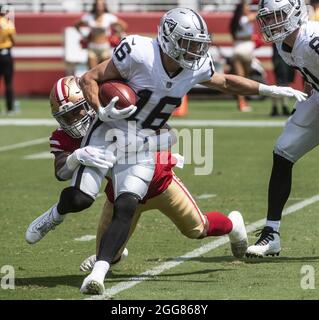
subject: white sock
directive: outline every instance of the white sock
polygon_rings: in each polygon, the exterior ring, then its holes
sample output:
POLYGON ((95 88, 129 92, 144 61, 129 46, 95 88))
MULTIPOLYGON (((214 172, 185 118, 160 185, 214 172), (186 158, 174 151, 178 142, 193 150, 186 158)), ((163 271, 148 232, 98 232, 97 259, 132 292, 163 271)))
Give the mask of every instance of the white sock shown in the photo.
POLYGON ((102 282, 104 282, 104 279, 110 267, 110 264, 107 262, 102 260, 98 260, 100 261, 95 262, 93 269, 91 273, 91 275, 95 278, 96 278, 102 282))
POLYGON ((60 215, 57 210, 57 204, 56 204, 52 207, 51 211, 52 210, 54 220, 57 221, 62 221, 64 219, 64 215, 60 215))
POLYGON ((272 227, 274 231, 278 232, 280 227, 280 220, 278 221, 267 220, 266 222, 266 226, 272 227))

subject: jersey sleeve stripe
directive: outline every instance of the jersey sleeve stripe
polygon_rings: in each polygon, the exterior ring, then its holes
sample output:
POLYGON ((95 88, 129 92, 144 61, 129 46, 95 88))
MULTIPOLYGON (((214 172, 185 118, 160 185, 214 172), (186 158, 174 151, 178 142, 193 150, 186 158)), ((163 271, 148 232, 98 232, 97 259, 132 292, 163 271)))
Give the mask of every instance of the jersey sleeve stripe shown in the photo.
POLYGON ((61 145, 59 141, 55 140, 51 140, 50 138, 50 145, 59 145, 57 146, 61 145))
POLYGON ((58 148, 52 147, 50 149, 51 152, 64 152, 64 150, 58 148))

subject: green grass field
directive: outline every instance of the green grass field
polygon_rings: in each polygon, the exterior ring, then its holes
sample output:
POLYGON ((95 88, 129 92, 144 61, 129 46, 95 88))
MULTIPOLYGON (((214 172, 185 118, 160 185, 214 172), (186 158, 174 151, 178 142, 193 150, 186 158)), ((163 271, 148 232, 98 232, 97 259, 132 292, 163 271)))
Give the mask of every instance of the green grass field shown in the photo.
MULTIPOLYGON (((24 241, 25 230, 31 221, 58 200, 59 193, 68 183, 55 181, 52 160, 46 159, 26 160, 25 156, 48 151, 48 144, 44 143, 32 146, 2 151, 3 147, 49 136, 54 126, 0 126, 0 167, 1 199, 0 266, 13 265, 15 272, 15 290, 0 288, 0 299, 85 299, 79 290, 85 275, 79 271, 79 265, 84 258, 94 253, 95 241, 77 241, 73 239, 87 235, 94 235, 104 199, 100 196, 92 207, 85 212, 68 216, 64 223, 33 247, 24 241)), ((114 295, 111 299, 149 299, 153 300, 168 299, 186 300, 199 299, 319 299, 319 226, 318 221, 319 202, 315 202, 283 218, 281 227, 282 251, 279 257, 254 260, 237 260, 232 257, 228 243, 195 258, 188 260, 147 280, 114 295), (303 290, 300 284, 302 280, 301 268, 305 265, 314 267, 316 284, 315 289, 303 290)), ((247 225, 265 217, 267 201, 267 190, 272 161, 272 146, 281 131, 281 127, 243 127, 239 128, 225 127, 215 127, 214 132, 214 169, 212 174, 207 176, 194 176, 192 164, 175 171, 198 201, 201 211, 216 210, 228 213, 233 210, 240 210, 243 214, 247 225), (207 194, 216 195, 209 198, 202 197, 207 194)), ((129 256, 123 263, 115 267, 109 275, 105 284, 106 290, 133 277, 211 242, 217 239, 190 240, 184 237, 168 219, 155 210, 144 214, 139 222, 135 233, 128 244, 129 256)), ((254 111, 247 114, 237 113, 234 101, 190 101, 188 119, 269 120, 270 101, 253 102, 254 111)), ((293 189, 287 207, 319 194, 318 163, 319 149, 305 156, 295 167, 293 189)), ((21 114, 9 118, 0 115, 0 120, 19 118, 51 118, 47 100, 21 100, 21 114)), ((251 244, 255 241, 254 233, 249 233, 249 240, 251 244)), ((2 269, 0 278, 6 275, 2 269)), ((282 121, 286 118, 275 118, 282 121)))

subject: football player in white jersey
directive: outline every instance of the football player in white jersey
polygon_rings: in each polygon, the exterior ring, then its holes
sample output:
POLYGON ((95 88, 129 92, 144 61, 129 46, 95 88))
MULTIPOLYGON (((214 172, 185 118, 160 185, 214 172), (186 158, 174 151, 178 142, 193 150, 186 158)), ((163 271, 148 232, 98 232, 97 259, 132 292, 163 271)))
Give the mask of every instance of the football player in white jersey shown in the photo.
MULTIPOLYGON (((157 39, 132 35, 124 38, 115 50, 111 59, 104 62, 88 72, 81 79, 80 84, 86 99, 98 115, 81 146, 92 145, 97 146, 111 144, 114 131, 109 136, 110 128, 124 131, 124 139, 116 140, 117 150, 124 149, 127 156, 127 145, 133 145, 138 147, 130 153, 135 155, 136 163, 114 164, 112 174, 115 197, 113 218, 111 225, 102 237, 98 256, 92 272, 84 281, 80 291, 87 293, 99 293, 110 266, 110 262, 127 237, 132 218, 139 202, 146 195, 155 167, 153 149, 146 158, 142 149, 146 140, 150 141, 156 130, 162 128, 175 108, 180 105, 182 97, 194 86, 200 83, 210 88, 233 94, 252 95, 258 94, 274 97, 294 97, 302 102, 307 95, 288 87, 267 86, 251 80, 233 75, 224 75, 214 72, 213 62, 208 52, 211 41, 205 21, 198 13, 190 9, 176 8, 165 13, 160 22, 157 39), (97 83, 113 79, 124 79, 136 91, 139 98, 137 105, 118 111, 114 108, 118 98, 114 97, 108 106, 102 106, 99 100, 99 87, 97 83), (132 134, 136 140, 132 144, 126 142, 132 134)), ((80 166, 74 173, 70 187, 63 190, 58 205, 43 214, 43 223, 47 223, 51 210, 55 210, 61 217, 70 212, 77 212, 83 210, 92 204, 98 192, 105 173, 90 167, 80 166)), ((46 228, 47 233, 51 228, 46 228)))
MULTIPOLYGON (((183 183, 174 173, 172 169, 175 166, 182 166, 182 161, 178 161, 179 155, 165 151, 156 153, 157 160, 155 170, 146 195, 142 200, 137 209, 132 222, 126 243, 132 234, 140 217, 141 213, 155 208, 167 216, 186 237, 193 239, 200 239, 211 236, 220 236, 228 234, 233 255, 238 258, 242 258, 246 251, 248 243, 245 225, 241 214, 237 211, 233 211, 227 216, 220 212, 213 211, 202 213, 191 194, 183 183)), ((94 118, 95 114, 85 100, 81 90, 78 86, 76 77, 70 76, 59 79, 51 90, 50 98, 51 112, 60 125, 51 135, 50 140, 51 152, 55 157, 54 165, 56 178, 61 181, 72 179, 73 171, 68 165, 71 157, 79 164, 84 163, 88 166, 99 168, 112 168, 116 160, 112 153, 107 154, 103 149, 92 146, 81 147, 82 140, 94 118), (61 84, 68 99, 67 104, 60 100, 57 94, 58 88, 61 84)), ((109 226, 113 215, 114 191, 112 181, 109 177, 105 192, 107 199, 104 205, 97 234, 97 251, 98 253, 101 236, 109 226)), ((96 254, 86 259, 79 268, 83 271, 91 271, 95 263, 96 254)), ((32 245, 37 238, 36 234, 44 229, 33 230, 33 223, 26 233, 26 240, 32 245)), ((124 244, 113 260, 112 266, 122 260, 129 254, 124 244)), ((176 142, 176 137, 172 136, 172 140, 176 142)), ((53 216, 56 212, 51 211, 53 216)))
POLYGON ((266 41, 275 43, 279 53, 287 64, 299 70, 306 81, 305 90, 310 96, 306 101, 298 101, 295 106, 295 112, 288 120, 282 133, 275 144, 273 155, 273 166, 268 189, 268 209, 266 226, 256 235, 260 236, 256 243, 248 248, 246 257, 262 257, 268 255, 278 255, 281 249, 279 229, 282 212, 290 194, 292 181, 292 170, 294 163, 319 144, 319 23, 308 21, 306 5, 303 0, 260 0, 257 18, 262 32, 266 41))

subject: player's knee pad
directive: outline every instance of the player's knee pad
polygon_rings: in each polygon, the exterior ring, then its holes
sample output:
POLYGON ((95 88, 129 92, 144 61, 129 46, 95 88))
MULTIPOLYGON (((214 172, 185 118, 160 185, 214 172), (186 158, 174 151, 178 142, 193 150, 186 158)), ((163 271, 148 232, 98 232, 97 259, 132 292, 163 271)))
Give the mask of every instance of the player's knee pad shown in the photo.
POLYGON ((118 196, 114 203, 114 215, 115 215, 123 220, 128 220, 132 218, 136 210, 139 200, 135 194, 129 193, 123 193, 118 196))
POLYGON ((60 196, 60 200, 57 208, 59 213, 61 214, 65 214, 71 212, 78 212, 86 209, 90 207, 94 201, 94 199, 80 190, 74 187, 66 187, 62 192, 60 196))

